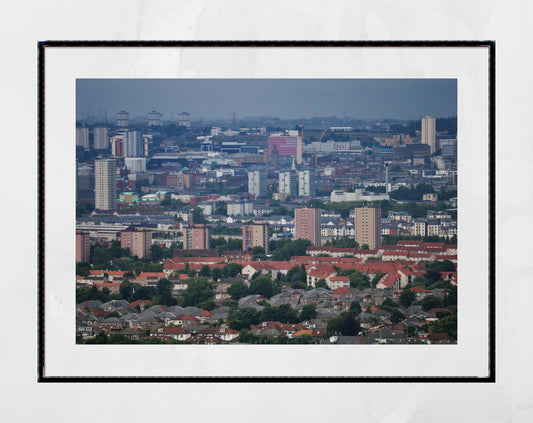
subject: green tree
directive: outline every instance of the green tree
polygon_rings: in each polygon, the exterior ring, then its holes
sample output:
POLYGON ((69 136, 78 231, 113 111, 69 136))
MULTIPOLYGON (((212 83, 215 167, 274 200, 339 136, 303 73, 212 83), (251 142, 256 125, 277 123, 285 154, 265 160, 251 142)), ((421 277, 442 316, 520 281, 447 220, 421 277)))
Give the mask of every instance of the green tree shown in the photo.
POLYGON ((262 296, 266 298, 270 298, 279 292, 278 287, 274 283, 269 275, 267 276, 261 276, 254 279, 250 282, 249 290, 249 294, 257 294, 262 296))
POLYGON ((457 305, 457 286, 452 286, 449 290, 450 292, 444 297, 443 304, 445 306, 453 305, 457 305))
POLYGON ((228 319, 227 318, 229 327, 235 330, 250 329, 251 325, 257 325, 260 321, 260 312, 256 309, 252 307, 244 307, 246 308, 236 309, 229 314, 228 319))
POLYGON ((211 299, 197 304, 197 307, 204 310, 210 311, 217 307, 213 299, 211 299))
POLYGON ((444 333, 453 338, 457 340, 457 314, 453 314, 442 318, 431 326, 431 333, 444 333))
POLYGON ((363 290, 370 287, 370 283, 369 276, 366 274, 359 271, 359 270, 354 269, 349 272, 350 287, 355 288, 361 290, 363 290))
POLYGON ((238 301, 239 299, 244 297, 248 295, 248 288, 246 284, 242 281, 238 280, 232 283, 227 289, 228 294, 230 295, 233 300, 238 301))
POLYGON ((316 311, 316 305, 314 304, 306 304, 302 309, 300 313, 300 319, 303 321, 312 320, 310 319, 315 319, 317 314, 316 311))
POLYGON ((198 274, 201 277, 210 277, 211 275, 211 270, 209 266, 207 265, 203 265, 200 270, 198 274))
POLYGON ((190 306, 195 306, 200 303, 214 298, 214 286, 208 282, 207 278, 194 278, 189 280, 187 288, 181 295, 183 299, 183 303, 185 307, 190 306))
POLYGON ((397 309, 393 309, 390 317, 391 322, 395 324, 400 322, 404 320, 405 318, 405 316, 397 309))
POLYGON ((119 288, 119 292, 123 299, 129 302, 130 302, 130 298, 132 297, 134 289, 134 285, 127 280, 123 281, 125 282, 122 282, 119 288))
POLYGON ((409 289, 404 289, 400 295, 399 300, 400 304, 405 308, 410 307, 412 303, 416 300, 416 293, 409 289))
POLYGON ((156 288, 157 296, 155 299, 155 303, 170 306, 176 305, 176 300, 172 296, 172 291, 174 287, 174 283, 166 278, 161 278, 157 283, 156 288))
POLYGON ((448 260, 438 260, 427 263, 426 262, 426 267, 428 270, 432 270, 440 272, 452 272, 456 271, 456 267, 454 263, 452 261, 448 260))
POLYGON ((223 273, 225 277, 234 277, 240 274, 242 270, 242 265, 241 265, 237 263, 229 263, 223 268, 223 273))
POLYGON ((218 267, 214 267, 211 271, 211 276, 214 281, 217 281, 224 278, 224 274, 222 269, 218 267))
POLYGON ((324 278, 320 278, 319 280, 314 283, 315 288, 322 288, 330 290, 329 286, 328 286, 326 281, 324 278))
POLYGON ((142 300, 152 300, 154 296, 155 295, 156 295, 155 289, 154 287, 142 286, 134 286, 134 291, 131 297, 131 301, 142 300))
POLYGON ((241 329, 239 335, 238 341, 239 343, 250 344, 256 344, 258 341, 259 337, 255 335, 248 329, 241 329))
POLYGON ((307 284, 307 274, 304 265, 299 266, 295 264, 287 273, 287 274, 283 279, 284 282, 291 284, 299 283, 304 286, 307 284))
POLYGON ((79 262, 77 263, 76 264, 76 275, 82 276, 84 277, 89 276, 90 272, 90 264, 86 262, 79 262))
POLYGON ((361 306, 359 302, 354 301, 352 302, 351 302, 349 310, 352 312, 353 312, 358 316, 361 312, 362 311, 361 306))
POLYGON ((443 307, 443 303, 441 299, 432 295, 428 295, 421 300, 420 303, 421 306, 424 311, 427 311, 433 308, 439 308, 443 307))
POLYGON ((197 224, 202 224, 206 223, 206 220, 203 213, 202 209, 198 207, 196 207, 192 209, 191 215, 192 223, 197 224))
POLYGON ((326 335, 329 336, 339 334, 346 336, 354 336, 358 334, 361 329, 359 321, 356 319, 355 312, 349 311, 350 312, 345 312, 333 319, 329 320, 326 331, 326 335))
POLYGON ((104 332, 102 332, 97 335, 96 336, 85 341, 85 344, 107 344, 109 340, 109 339, 106 333, 104 332))
POLYGON ((392 300, 392 298, 388 297, 383 301, 382 306, 382 307, 385 306, 389 307, 393 309, 395 308, 399 308, 400 306, 400 305, 392 300))
POLYGON ((156 244, 153 244, 150 248, 150 252, 151 258, 152 260, 157 261, 161 260, 163 257, 164 249, 160 246, 156 244))

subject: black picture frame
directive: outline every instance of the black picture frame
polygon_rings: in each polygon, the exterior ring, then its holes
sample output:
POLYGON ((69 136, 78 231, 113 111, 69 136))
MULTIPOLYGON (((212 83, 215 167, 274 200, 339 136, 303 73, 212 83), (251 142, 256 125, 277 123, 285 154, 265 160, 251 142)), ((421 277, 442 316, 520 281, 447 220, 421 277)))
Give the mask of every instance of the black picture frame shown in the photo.
POLYGON ((255 383, 259 382, 276 383, 469 383, 494 383, 496 379, 495 288, 495 134, 495 41, 489 41, 200 41, 43 41, 38 43, 38 305, 38 359, 37 366, 38 382, 43 383, 165 383, 173 382, 202 383, 255 383), (46 152, 45 145, 45 72, 46 50, 50 47, 80 48, 87 47, 144 47, 148 48, 159 47, 270 47, 274 48, 293 47, 311 48, 362 47, 382 47, 386 48, 403 47, 417 48, 434 47, 481 47, 488 48, 489 98, 489 120, 489 205, 489 249, 487 253, 489 258, 489 300, 489 344, 488 348, 489 375, 485 377, 389 377, 383 376, 377 377, 331 376, 304 377, 300 376, 290 377, 243 376, 183 377, 170 376, 152 377, 94 377, 90 376, 70 377, 46 376, 45 371, 45 242, 46 233, 45 222, 45 156, 46 152))

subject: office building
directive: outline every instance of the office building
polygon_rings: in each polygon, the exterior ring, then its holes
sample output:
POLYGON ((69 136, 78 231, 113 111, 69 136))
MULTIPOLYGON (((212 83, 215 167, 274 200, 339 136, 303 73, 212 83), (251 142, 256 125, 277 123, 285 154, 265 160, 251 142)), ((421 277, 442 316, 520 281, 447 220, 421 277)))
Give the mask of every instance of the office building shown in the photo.
POLYGON ((367 245, 369 249, 378 249, 381 244, 381 210, 378 208, 363 207, 355 209, 355 240, 360 247, 367 245))
POLYGON ((84 149, 88 149, 89 147, 89 129, 86 127, 80 127, 76 128, 76 146, 79 147, 83 147, 84 149))
POLYGON ((90 263, 90 233, 85 231, 77 230, 76 233, 76 262, 83 262, 90 263))
POLYGON ((179 114, 178 118, 178 122, 179 126, 183 126, 188 128, 192 125, 190 124, 191 114, 187 112, 183 112, 179 114))
POLYGON ((183 249, 189 250, 190 249, 210 249, 210 228, 204 224, 191 224, 191 226, 185 229, 184 233, 183 242, 183 249))
POLYGON ((164 185, 181 189, 186 189, 190 188, 191 184, 191 178, 189 174, 185 174, 180 172, 181 173, 172 173, 164 176, 164 185))
POLYGON ((116 184, 116 163, 114 159, 95 160, 95 209, 100 210, 114 210, 116 206, 117 191, 116 184))
POLYGON ((421 140, 422 144, 429 145, 430 149, 430 154, 434 154, 437 150, 436 145, 436 119, 432 117, 428 116, 421 119, 421 140))
POLYGON ((126 111, 123 110, 117 113, 117 127, 128 127, 129 125, 129 113, 126 111))
POLYGON ((143 157, 126 157, 124 160, 125 167, 132 173, 137 173, 146 172, 146 161, 147 159, 143 157))
POLYGON ((119 134, 109 138, 109 141, 111 149, 111 155, 115 157, 124 157, 124 134, 119 134))
POLYGON ((315 173, 311 170, 304 170, 298 172, 298 195, 307 197, 310 196, 314 196, 316 192, 315 177, 315 173))
POLYGON ((142 157, 144 154, 144 141, 141 132, 137 131, 129 131, 124 134, 124 157, 142 157))
POLYGON ((242 247, 243 251, 247 251, 253 249, 253 247, 258 246, 262 247, 265 251, 266 254, 269 254, 269 227, 268 223, 264 222, 258 222, 254 221, 253 223, 247 223, 243 224, 242 229, 242 247))
POLYGON ((154 110, 148 114, 148 126, 163 126, 162 118, 162 114, 154 110))
POLYGON ((109 149, 108 130, 108 128, 104 127, 95 127, 94 130, 94 141, 93 145, 94 149, 106 150, 109 149))
POLYGON ((321 210, 317 208, 302 208, 300 209, 295 209, 295 239, 306 239, 310 240, 313 246, 321 246, 321 210))
POLYGON ((152 244, 152 232, 148 230, 137 229, 132 227, 130 227, 121 233, 121 248, 129 248, 132 257, 136 256, 139 258, 147 257, 150 253, 150 248, 152 244))
POLYGON ((253 203, 251 202, 228 202, 227 205, 227 215, 230 216, 236 216, 251 215, 253 212, 253 203))
POLYGON ((268 150, 269 156, 273 156, 273 150, 275 156, 291 156, 296 158, 296 164, 300 165, 302 162, 303 145, 301 136, 299 136, 297 131, 288 131, 288 134, 272 134, 268 139, 268 150))
POLYGON ((441 151, 441 154, 444 158, 448 158, 452 160, 457 160, 457 140, 455 139, 440 139, 439 142, 440 147, 441 151))
POLYGON ((282 194, 293 195, 297 195, 298 180, 296 172, 290 171, 285 171, 279 173, 279 187, 278 192, 282 194))
POLYGON ((95 180, 94 167, 86 164, 77 164, 76 169, 76 203, 89 203, 94 205, 95 197, 95 180))
POLYGON ((265 197, 268 193, 267 176, 266 171, 252 171, 248 173, 248 192, 252 194, 257 198, 261 197, 265 197))

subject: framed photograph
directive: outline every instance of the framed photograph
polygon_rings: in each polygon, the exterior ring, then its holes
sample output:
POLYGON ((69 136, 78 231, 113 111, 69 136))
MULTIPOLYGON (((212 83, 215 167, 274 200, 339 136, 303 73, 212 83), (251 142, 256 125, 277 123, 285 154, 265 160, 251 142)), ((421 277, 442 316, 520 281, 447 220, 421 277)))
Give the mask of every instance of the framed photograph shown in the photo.
POLYGON ((431 42, 48 42, 39 43, 39 381, 258 382, 495 382, 494 185, 495 44, 489 41, 431 42))

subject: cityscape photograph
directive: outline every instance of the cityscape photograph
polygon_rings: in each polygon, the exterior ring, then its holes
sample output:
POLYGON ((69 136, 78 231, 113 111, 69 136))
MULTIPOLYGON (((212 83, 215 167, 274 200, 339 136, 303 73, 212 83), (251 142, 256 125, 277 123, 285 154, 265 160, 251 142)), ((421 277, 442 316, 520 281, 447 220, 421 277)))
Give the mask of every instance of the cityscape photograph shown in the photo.
POLYGON ((457 79, 77 79, 76 84, 76 282, 76 344, 342 344, 361 345, 384 344, 457 345, 457 240, 457 150, 457 79))

